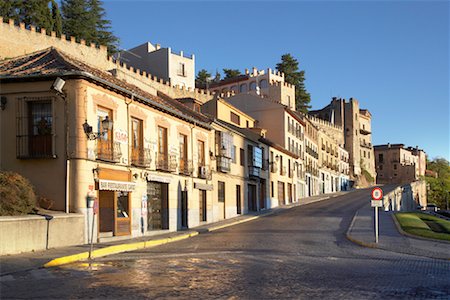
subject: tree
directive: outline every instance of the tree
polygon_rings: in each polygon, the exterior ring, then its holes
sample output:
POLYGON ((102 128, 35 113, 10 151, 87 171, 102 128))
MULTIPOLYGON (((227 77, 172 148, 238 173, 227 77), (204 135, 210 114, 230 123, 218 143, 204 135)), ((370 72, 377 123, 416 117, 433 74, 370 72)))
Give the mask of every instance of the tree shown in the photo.
POLYGON ((223 69, 224 75, 225 75, 224 79, 226 79, 236 77, 242 74, 241 73, 238 69, 223 69))
POLYGON ((450 167, 449 163, 446 159, 442 158, 437 158, 432 161, 427 161, 427 169, 433 171, 437 173, 437 178, 430 176, 426 176, 425 179, 429 185, 428 196, 428 203, 434 203, 438 206, 443 209, 447 207, 447 202, 450 196, 449 194, 450 188, 450 167))
POLYGON ((54 23, 51 12, 49 6, 49 0, 12 0, 10 1, 0 1, 0 14, 3 18, 7 19, 11 18, 20 23, 21 22, 26 24, 35 26, 38 29, 44 29, 49 33, 52 29, 54 23))
POLYGON ((57 36, 61 36, 62 32, 62 19, 60 10, 58 5, 56 1, 54 0, 52 0, 51 3, 51 9, 53 22, 52 31, 55 31, 57 36))
POLYGON ((281 56, 281 62, 276 65, 276 69, 281 72, 285 73, 285 81, 295 86, 295 92, 296 110, 306 113, 310 107, 310 94, 306 90, 304 83, 305 77, 305 71, 298 69, 299 62, 290 54, 285 54, 281 56))
POLYGON ((196 76, 195 85, 200 88, 207 88, 208 81, 210 80, 211 76, 211 75, 207 70, 203 69, 201 69, 196 76))
POLYGON ((17 9, 18 4, 18 0, 4 1, 5 0, 1 1, 0 2, 0 16, 4 18, 5 19, 17 19, 18 14, 17 9))
POLYGON ((67 35, 76 37, 78 39, 84 39, 88 43, 94 43, 107 46, 110 55, 117 51, 118 38, 114 36, 111 30, 111 22, 105 19, 105 11, 100 0, 62 0, 61 4, 63 19, 63 32, 67 35))

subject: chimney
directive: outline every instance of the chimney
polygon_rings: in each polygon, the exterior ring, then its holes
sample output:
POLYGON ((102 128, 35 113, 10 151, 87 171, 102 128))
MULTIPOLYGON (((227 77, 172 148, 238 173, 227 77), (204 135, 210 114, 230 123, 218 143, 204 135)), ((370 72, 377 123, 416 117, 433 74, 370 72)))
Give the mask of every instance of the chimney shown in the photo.
POLYGON ((388 148, 391 148, 391 144, 389 142, 387 145, 388 148))
POLYGON ((158 50, 162 47, 161 46, 160 44, 156 44, 155 47, 156 50, 158 50))
POLYGON ((248 75, 249 74, 249 70, 246 68, 245 70, 245 74, 248 75))

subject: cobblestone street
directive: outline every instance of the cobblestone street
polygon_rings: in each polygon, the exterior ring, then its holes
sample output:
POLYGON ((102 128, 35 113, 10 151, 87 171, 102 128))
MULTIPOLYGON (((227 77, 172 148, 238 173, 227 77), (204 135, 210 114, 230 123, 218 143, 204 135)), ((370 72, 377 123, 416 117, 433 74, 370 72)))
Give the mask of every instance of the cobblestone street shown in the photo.
POLYGON ((450 261, 429 258, 361 247, 352 243, 345 238, 345 233, 356 210, 367 202, 367 191, 358 191, 324 201, 294 208, 244 224, 201 235, 190 239, 146 250, 125 253, 99 259, 91 264, 79 263, 53 269, 42 269, 3 276, 1 283, 1 298, 109 298, 165 298, 282 299, 286 298, 345 299, 448 299, 450 295, 450 261))

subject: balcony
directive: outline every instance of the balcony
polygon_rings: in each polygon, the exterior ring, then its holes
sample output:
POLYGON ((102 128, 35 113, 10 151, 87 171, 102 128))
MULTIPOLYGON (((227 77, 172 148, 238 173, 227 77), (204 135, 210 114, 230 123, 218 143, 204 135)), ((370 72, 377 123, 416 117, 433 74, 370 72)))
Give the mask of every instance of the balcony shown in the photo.
POLYGON ((367 143, 363 141, 361 141, 360 144, 361 147, 366 147, 364 148, 372 149, 372 145, 371 143, 367 143))
POLYGON ((198 167, 198 178, 205 179, 211 180, 211 172, 209 166, 205 165, 201 166, 198 167))
POLYGON ((225 173, 229 173, 231 170, 231 158, 230 158, 223 156, 217 156, 217 160, 216 158, 217 164, 217 171, 219 171, 225 173))
POLYGON ((159 154, 158 152, 156 164, 156 169, 160 171, 167 172, 175 172, 177 167, 176 155, 170 155, 170 156, 163 154, 159 154))
POLYGON ((112 162, 120 162, 120 159, 122 156, 121 148, 120 143, 116 142, 112 143, 111 141, 107 141, 99 139, 97 141, 97 151, 96 156, 98 160, 100 160, 112 162))
POLYGON ((361 129, 359 130, 361 134, 366 135, 368 135, 372 133, 368 130, 364 129, 361 129))
POLYGON ((249 168, 249 177, 254 177, 259 178, 261 174, 261 169, 258 167, 252 166, 247 167, 249 168))
POLYGON ((131 155, 131 164, 135 166, 148 168, 150 166, 151 160, 151 154, 150 149, 136 148, 132 148, 131 155))
POLYGON ((272 162, 271 165, 271 172, 273 173, 277 173, 278 169, 277 163, 276 162, 272 162))
POLYGON ((192 160, 180 159, 179 164, 179 174, 185 175, 188 176, 192 175, 193 169, 193 167, 192 160))

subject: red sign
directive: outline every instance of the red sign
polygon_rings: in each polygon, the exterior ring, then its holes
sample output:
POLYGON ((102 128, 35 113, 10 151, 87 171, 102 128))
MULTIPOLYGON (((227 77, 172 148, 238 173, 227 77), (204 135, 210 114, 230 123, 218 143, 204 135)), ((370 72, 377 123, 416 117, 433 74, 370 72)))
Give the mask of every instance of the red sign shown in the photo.
POLYGON ((97 215, 99 211, 99 205, 97 197, 94 202, 94 203, 93 209, 94 215, 97 215))
POLYGON ((381 200, 383 197, 383 192, 381 188, 377 187, 376 187, 372 189, 371 195, 373 200, 381 200))

